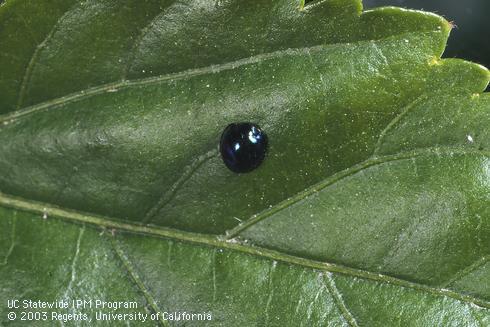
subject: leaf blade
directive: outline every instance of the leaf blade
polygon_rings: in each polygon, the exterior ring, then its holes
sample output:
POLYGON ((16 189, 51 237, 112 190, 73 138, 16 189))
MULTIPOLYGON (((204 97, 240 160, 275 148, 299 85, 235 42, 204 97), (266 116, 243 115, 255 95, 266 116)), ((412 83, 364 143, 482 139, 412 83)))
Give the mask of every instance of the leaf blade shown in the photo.
MULTIPOLYGON (((211 308, 221 322, 240 321, 246 324, 300 323, 346 325, 412 322, 417 325, 449 321, 472 325, 485 325, 489 318, 488 288, 480 287, 488 276, 488 121, 489 96, 480 94, 490 79, 490 73, 483 67, 461 61, 440 59, 451 26, 436 15, 385 7, 360 14, 360 1, 330 0, 302 7, 287 1, 215 4, 210 2, 188 3, 144 1, 144 9, 133 15, 134 0, 114 9, 109 1, 78 3, 46 20, 17 61, 0 79, 2 122, 0 129, 1 206, 22 210, 4 209, 1 223, 13 233, 0 235, 5 258, 0 274, 8 280, 26 253, 18 255, 13 214, 21 215, 29 236, 35 231, 61 241, 55 231, 71 230, 69 242, 76 250, 68 262, 52 262, 51 267, 72 267, 65 295, 72 292, 80 257, 93 264, 82 246, 87 235, 110 258, 103 266, 119 272, 118 282, 132 286, 128 292, 137 299, 143 313, 188 306, 196 309, 211 308), (254 120, 265 126, 274 143, 265 165, 249 177, 227 174, 213 149, 222 127, 233 120, 254 120), (331 211, 349 212, 349 198, 357 195, 350 182, 361 179, 355 216, 350 221, 331 211), (111 241, 96 230, 109 227, 122 231, 111 241), (105 21, 123 27, 114 35, 100 28, 105 21), (378 238, 371 225, 380 228, 393 242, 378 238), (70 24, 83 22, 87 25, 69 36, 70 24), (225 240, 220 235, 231 229, 241 238, 225 240), (312 201, 302 196, 321 194, 329 201, 312 201), (312 217, 316 227, 305 232, 305 224, 312 217), (202 23, 214 33, 196 33, 202 23), (399 222, 383 225, 384 218, 401 218, 399 222), (297 210, 301 222, 283 212, 297 210), (326 194, 330 186, 341 189, 335 196, 326 194), (188 35, 188 44, 170 44, 188 35), (33 105, 17 111, 15 105, 23 102, 33 105), (78 70, 67 66, 76 59, 80 59, 78 70), (141 225, 144 215, 156 226, 141 225), (194 267, 187 259, 196 258, 202 263, 194 267), (343 191, 345 195, 338 205, 333 202, 343 191), (24 78, 16 78, 25 64, 24 78), (38 219, 46 213, 50 224, 38 219), (263 211, 267 217, 253 218, 263 211), (232 23, 221 24, 232 16, 232 23)), ((13 2, 0 10, 0 44, 17 44, 8 36, 10 25, 19 24, 24 35, 29 32, 18 18, 6 19, 15 9, 20 14, 33 8, 13 2)), ((24 251, 37 252, 39 238, 23 239, 24 251)), ((120 297, 119 289, 114 293, 100 284, 100 294, 120 297)), ((40 284, 38 277, 20 277, 25 283, 40 284)), ((10 48, 0 59, 8 63, 10 48)), ((88 297, 94 290, 81 289, 88 297)), ((100 273, 108 280, 108 268, 100 273)))

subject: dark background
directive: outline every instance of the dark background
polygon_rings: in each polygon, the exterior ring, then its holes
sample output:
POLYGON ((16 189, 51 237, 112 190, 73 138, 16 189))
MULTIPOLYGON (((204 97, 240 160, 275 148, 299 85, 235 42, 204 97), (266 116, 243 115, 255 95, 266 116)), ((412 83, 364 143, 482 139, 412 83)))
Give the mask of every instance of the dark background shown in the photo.
POLYGON ((457 57, 479 63, 490 68, 490 38, 488 34, 490 30, 490 0, 364 0, 364 9, 375 7, 390 5, 414 9, 422 9, 428 11, 434 12, 443 16, 448 20, 452 22, 458 26, 452 31, 444 57, 457 57))

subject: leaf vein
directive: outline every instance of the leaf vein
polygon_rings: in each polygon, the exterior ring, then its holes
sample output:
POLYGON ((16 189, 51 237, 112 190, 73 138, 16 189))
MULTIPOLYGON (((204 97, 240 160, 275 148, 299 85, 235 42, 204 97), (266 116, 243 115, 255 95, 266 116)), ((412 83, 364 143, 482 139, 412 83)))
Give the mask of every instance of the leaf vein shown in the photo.
POLYGON ((169 7, 167 7, 157 14, 143 27, 140 30, 138 35, 134 41, 128 56, 128 61, 125 68, 122 78, 123 80, 127 79, 128 76, 134 62, 136 55, 136 51, 139 47, 143 39, 147 34, 150 27, 160 18, 166 13, 165 9, 169 7))
POLYGON ((272 301, 274 294, 273 278, 272 276, 275 271, 277 265, 277 261, 273 261, 269 270, 268 279, 268 296, 265 308, 265 325, 268 325, 270 317, 269 316, 269 312, 272 301))
POLYGON ((2 266, 6 266, 9 258, 13 252, 14 248, 16 244, 15 237, 16 231, 17 211, 16 211, 13 213, 11 230, 11 235, 10 240, 11 238, 11 244, 8 249, 3 261, 0 265, 2 266))
MULTIPOLYGON (((157 84, 163 82, 189 78, 210 73, 218 73, 222 71, 231 70, 238 68, 245 65, 252 64, 267 60, 296 55, 308 55, 313 52, 317 52, 326 49, 336 48, 348 45, 345 43, 333 43, 331 44, 325 44, 309 47, 279 50, 267 53, 263 53, 229 62, 191 69, 178 72, 138 79, 130 80, 122 80, 89 88, 37 104, 12 112, 0 116, 0 125, 7 124, 12 121, 37 112, 54 109, 82 99, 117 90, 133 87, 157 84)), ((351 45, 370 44, 373 40, 363 40, 349 43, 351 45)), ((380 39, 381 40, 413 34, 414 33, 402 33, 402 34, 380 39)))
POLYGON ((278 261, 306 268, 336 273, 368 280, 391 284, 400 287, 416 290, 437 296, 443 296, 448 297, 483 308, 490 309, 490 302, 485 300, 451 290, 434 287, 386 275, 376 273, 356 268, 325 262, 321 262, 296 256, 265 248, 234 242, 226 241, 219 237, 182 231, 169 228, 130 223, 114 220, 107 217, 98 216, 61 208, 48 204, 18 198, 0 193, 0 205, 7 207, 38 214, 46 212, 52 217, 61 219, 68 222, 89 224, 101 228, 120 230, 135 234, 142 234, 190 243, 203 245, 225 249, 266 259, 278 261))
POLYGON ((216 302, 217 291, 216 276, 216 258, 217 250, 216 247, 213 251, 211 259, 212 274, 213 290, 213 302, 216 302))
POLYGON ((25 97, 31 81, 33 71, 38 62, 40 53, 58 30, 61 24, 64 20, 80 3, 76 2, 73 6, 68 9, 56 22, 53 27, 50 31, 46 36, 42 42, 37 45, 33 53, 25 70, 20 87, 19 92, 17 103, 17 110, 21 108, 25 100, 25 97))
POLYGON ((82 240, 85 229, 85 225, 83 225, 80 229, 77 239, 75 250, 75 253, 72 260, 71 267, 70 280, 66 289, 63 296, 64 299, 67 300, 69 299, 68 294, 72 291, 74 280, 75 282, 76 276, 76 266, 78 261, 80 250, 81 240, 82 240))
POLYGON ((357 327, 358 325, 356 320, 352 313, 348 309, 344 301, 340 292, 337 288, 331 272, 327 272, 323 277, 322 280, 325 284, 329 292, 333 298, 335 304, 339 310, 341 314, 348 324, 352 327, 357 327))
POLYGON ((185 167, 180 177, 176 181, 161 197, 157 202, 145 215, 142 222, 147 222, 153 218, 156 214, 168 204, 170 203, 179 190, 196 172, 202 165, 210 159, 217 155, 217 150, 213 149, 202 155, 185 167))
MULTIPOLYGON (((130 277, 136 285, 139 290, 140 290, 148 303, 151 307, 154 313, 159 315, 161 311, 156 301, 139 276, 129 259, 126 255, 121 247, 117 243, 115 237, 111 236, 111 244, 117 256, 120 260, 127 271, 130 277)), ((162 319, 158 319, 160 325, 165 326, 169 325, 162 319)))
POLYGON ((419 102, 423 101, 423 100, 427 97, 423 94, 416 98, 407 105, 390 121, 382 132, 381 132, 374 149, 373 154, 375 156, 378 154, 381 149, 381 147, 387 133, 395 126, 409 113, 412 108, 416 106, 419 102))
POLYGON ((452 285, 463 278, 476 270, 486 264, 489 258, 489 256, 483 256, 470 265, 456 273, 452 278, 442 285, 440 286, 443 287, 448 287, 452 285))
POLYGON ((308 197, 321 191, 326 188, 336 184, 344 179, 361 172, 368 168, 390 162, 411 159, 425 155, 444 155, 444 152, 449 152, 446 154, 468 154, 473 153, 490 157, 490 153, 486 151, 476 151, 472 149, 467 149, 460 147, 429 147, 406 152, 402 152, 392 155, 388 155, 380 157, 372 157, 365 161, 339 172, 308 188, 292 197, 280 202, 274 206, 254 215, 249 219, 224 233, 221 237, 224 239, 231 239, 235 237, 245 230, 265 219, 295 204, 308 197))

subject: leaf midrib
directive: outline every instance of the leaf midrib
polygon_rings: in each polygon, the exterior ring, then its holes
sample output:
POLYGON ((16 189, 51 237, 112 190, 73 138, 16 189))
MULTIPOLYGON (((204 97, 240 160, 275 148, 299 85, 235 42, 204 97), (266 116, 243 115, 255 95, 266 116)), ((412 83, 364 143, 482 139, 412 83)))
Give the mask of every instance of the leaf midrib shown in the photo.
MULTIPOLYGON (((84 213, 70 209, 61 208, 54 205, 48 204, 0 193, 0 205, 15 209, 63 219, 68 221, 88 224, 107 229, 113 229, 136 234, 143 234, 213 247, 228 249, 247 254, 318 270, 342 274, 354 277, 392 284, 421 291, 440 296, 447 296, 457 300, 473 304, 483 308, 490 309, 490 302, 454 291, 442 288, 432 287, 422 284, 390 276, 337 264, 304 258, 265 248, 256 246, 247 245, 232 238, 220 236, 214 236, 183 231, 165 227, 118 221, 113 218, 84 213)), ((278 204, 274 212, 281 210, 322 189, 346 177, 351 176, 369 167, 398 160, 405 160, 424 155, 437 155, 437 156, 458 154, 467 155, 471 154, 482 155, 490 157, 490 153, 483 151, 471 150, 455 147, 447 147, 445 148, 431 148, 407 152, 379 158, 370 159, 359 165, 350 168, 298 194, 293 201, 287 200, 278 204)), ((271 215, 270 211, 266 209, 259 220, 255 219, 253 224, 271 215)), ((248 220, 244 225, 248 227, 252 225, 248 220)))

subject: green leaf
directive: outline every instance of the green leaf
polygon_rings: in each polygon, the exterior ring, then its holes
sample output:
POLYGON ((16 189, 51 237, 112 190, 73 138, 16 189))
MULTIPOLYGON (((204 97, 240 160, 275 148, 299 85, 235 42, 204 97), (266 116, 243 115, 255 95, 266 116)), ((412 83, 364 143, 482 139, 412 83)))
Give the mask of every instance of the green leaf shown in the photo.
MULTIPOLYGON (((116 311, 143 314, 167 311, 212 312, 211 325, 431 325, 484 326, 490 324, 490 152, 490 98, 483 92, 490 78, 486 68, 457 59, 441 59, 451 25, 438 15, 395 8, 383 8, 362 12, 360 1, 330 0, 304 4, 293 1, 155 1, 27 1, 11 0, 0 7, 0 172, 0 303, 17 298, 47 301, 77 299, 138 302, 138 308, 116 311), (221 132, 230 122, 254 121, 268 133, 270 145, 265 162, 251 174, 235 174, 225 168, 216 150, 221 132)), ((94 319, 97 308, 69 309, 62 312, 81 312, 94 319)), ((0 321, 7 323, 7 307, 0 307, 0 321)))

